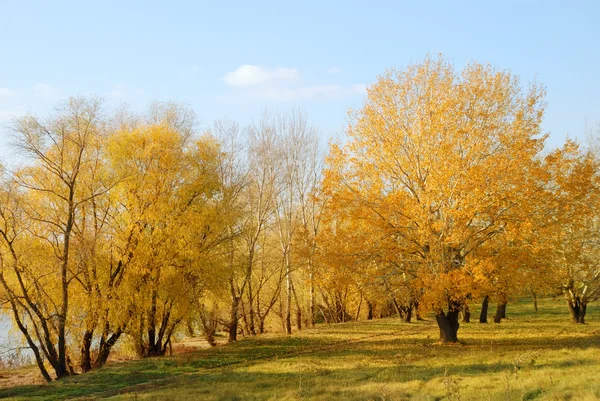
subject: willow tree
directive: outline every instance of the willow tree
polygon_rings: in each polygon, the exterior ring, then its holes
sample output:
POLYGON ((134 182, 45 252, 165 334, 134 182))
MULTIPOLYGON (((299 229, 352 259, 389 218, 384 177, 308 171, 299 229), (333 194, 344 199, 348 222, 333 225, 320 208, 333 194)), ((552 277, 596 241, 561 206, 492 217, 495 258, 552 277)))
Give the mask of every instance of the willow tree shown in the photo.
POLYGON ((419 279, 424 291, 421 306, 434 310, 440 332, 440 342, 457 342, 458 318, 459 310, 477 285, 475 277, 487 265, 479 263, 476 251, 493 238, 503 237, 514 219, 520 214, 520 205, 529 196, 526 183, 545 140, 540 129, 544 108, 544 89, 534 84, 523 90, 517 77, 506 71, 498 71, 488 65, 470 63, 459 74, 451 63, 440 57, 436 59, 427 58, 420 64, 412 65, 403 70, 389 70, 370 87, 364 106, 352 113, 347 132, 349 139, 344 147, 332 147, 325 184, 339 206, 362 210, 354 214, 378 229, 372 231, 396 246, 386 246, 381 252, 392 252, 385 259, 396 260, 398 266, 404 266, 419 279))
POLYGON ((108 150, 111 169, 125 178, 115 191, 120 203, 113 223, 116 233, 114 245, 126 261, 128 273, 123 280, 129 296, 122 301, 131 304, 133 319, 127 330, 133 337, 138 353, 143 356, 164 355, 172 337, 182 321, 192 314, 203 287, 203 256, 219 243, 221 231, 217 218, 220 190, 217 176, 220 154, 218 144, 209 136, 194 140, 190 134, 165 118, 161 123, 143 124, 133 129, 117 132, 111 138, 108 150))
POLYGON ((34 354, 42 375, 50 382, 51 378, 46 366, 50 365, 58 379, 74 373, 74 360, 73 343, 85 343, 79 323, 85 317, 84 326, 90 327, 87 320, 95 308, 86 302, 78 302, 79 286, 87 281, 86 274, 90 272, 89 264, 94 262, 87 245, 93 245, 83 226, 93 220, 89 212, 97 206, 113 185, 101 171, 102 158, 100 150, 103 142, 103 121, 100 110, 100 102, 94 99, 71 98, 46 121, 31 115, 16 120, 14 126, 18 147, 31 163, 16 169, 5 183, 0 201, 0 262, 2 266, 0 277, 3 291, 10 302, 14 321, 34 354))

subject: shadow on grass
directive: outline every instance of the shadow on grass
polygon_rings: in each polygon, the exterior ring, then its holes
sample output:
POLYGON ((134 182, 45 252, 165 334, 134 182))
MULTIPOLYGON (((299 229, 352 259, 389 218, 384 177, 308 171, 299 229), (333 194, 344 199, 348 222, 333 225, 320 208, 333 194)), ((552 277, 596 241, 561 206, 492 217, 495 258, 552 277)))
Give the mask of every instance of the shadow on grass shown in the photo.
MULTIPOLYGON (((236 394, 244 394, 243 399, 263 399, 267 395, 279 391, 299 391, 317 397, 319 391, 326 391, 334 397, 344 398, 358 387, 374 383, 425 381, 444 376, 447 368, 451 375, 474 376, 512 370, 515 366, 509 357, 496 363, 481 363, 480 354, 483 350, 517 353, 525 351, 552 351, 562 349, 573 350, 573 357, 559 362, 532 365, 531 369, 546 368, 563 368, 592 365, 595 361, 578 358, 577 350, 600 347, 600 336, 580 329, 572 330, 568 324, 557 327, 557 320, 568 319, 568 313, 557 304, 536 315, 522 311, 526 305, 515 305, 514 322, 498 325, 463 324, 459 333, 466 341, 461 346, 433 346, 438 333, 434 322, 429 321, 406 324, 394 319, 324 326, 306 331, 297 336, 258 337, 225 346, 197 351, 168 358, 156 358, 113 364, 97 371, 41 386, 21 386, 0 390, 0 398, 58 400, 81 397, 97 398, 120 394, 147 394, 175 389, 193 391, 200 399, 202 394, 215 394, 224 399, 235 399, 236 394), (282 361, 297 358, 304 371, 278 373, 257 371, 261 362, 282 361), (342 360, 355 366, 351 368, 336 368, 342 360), (528 322, 518 321, 521 315, 530 318, 528 322), (385 366, 373 367, 374 362, 382 362, 385 366), (531 331, 526 335, 519 333, 526 330, 531 331)), ((170 398, 166 392, 163 397, 170 398)))
MULTIPOLYGON (((1 396, 21 397, 30 400, 40 399, 55 400, 79 397, 103 398, 118 395, 134 398, 150 395, 159 399, 175 399, 184 394, 190 399, 242 399, 247 400, 272 398, 274 396, 293 393, 305 397, 352 399, 358 395, 365 396, 365 386, 377 389, 386 385, 416 381, 425 382, 444 377, 448 374, 462 378, 513 371, 514 365, 509 363, 487 364, 482 363, 462 366, 436 367, 426 367, 421 365, 401 364, 395 366, 379 367, 358 366, 351 368, 339 368, 331 369, 316 367, 309 371, 276 373, 261 371, 250 371, 233 367, 184 375, 144 375, 132 376, 129 371, 105 372, 89 376, 79 382, 68 379, 56 386, 23 387, 14 389, 10 392, 2 392, 1 396)), ((562 368, 562 363, 558 363, 526 368, 530 370, 548 367, 562 368)), ((576 363, 580 365, 592 364, 596 362, 583 360, 576 363)))
MULTIPOLYGON (((440 361, 480 346, 489 346, 484 340, 474 340, 467 346, 432 346, 430 339, 411 339, 377 340, 358 342, 336 341, 314 338, 289 337, 243 341, 226 347, 205 350, 171 358, 157 358, 112 365, 87 374, 73 377, 42 386, 23 386, 0 390, 0 398, 59 400, 80 397, 106 397, 119 394, 141 394, 175 386, 186 386, 186 391, 193 387, 198 394, 212 394, 217 389, 232 390, 246 388, 250 394, 260 394, 262 390, 269 391, 276 382, 276 389, 288 391, 296 387, 300 376, 305 383, 320 382, 326 376, 329 387, 341 386, 341 397, 350 387, 368 383, 406 382, 414 380, 427 381, 444 376, 447 368, 452 375, 473 376, 512 370, 515 366, 513 362, 491 363, 467 363, 463 360, 454 365, 430 367, 425 364, 416 364, 405 358, 397 357, 392 353, 404 350, 418 353, 418 359, 422 361, 440 361), (247 371, 246 367, 254 368, 258 363, 272 361, 283 361, 292 358, 299 358, 299 362, 311 362, 316 358, 330 368, 323 368, 318 364, 308 371, 275 373, 247 371), (330 369, 336 365, 334 358, 356 357, 352 361, 364 361, 362 365, 347 369, 330 369), (392 363, 396 359, 399 363, 381 367, 368 366, 369 362, 383 359, 392 363)), ((560 338, 551 340, 534 338, 528 339, 494 340, 494 346, 505 351, 517 348, 552 350, 566 348, 574 349, 600 346, 600 339, 560 338)), ((583 365, 592 365, 594 361, 578 359, 575 351, 572 360, 541 364, 536 364, 534 368, 561 368, 583 365)))

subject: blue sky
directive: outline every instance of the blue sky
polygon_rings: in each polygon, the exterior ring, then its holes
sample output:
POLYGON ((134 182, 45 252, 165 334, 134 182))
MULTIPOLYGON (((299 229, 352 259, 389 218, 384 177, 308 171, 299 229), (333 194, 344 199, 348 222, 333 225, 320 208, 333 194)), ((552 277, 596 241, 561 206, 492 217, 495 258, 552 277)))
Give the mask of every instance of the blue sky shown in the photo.
MULTIPOLYGON (((457 2, 450 1, 410 2, 299 1, 293 2, 230 1, 212 2, 171 0, 167 2, 139 1, 0 1, 0 123, 28 111, 44 115, 63 99, 72 95, 98 95, 105 98, 107 109, 127 102, 134 110, 142 110, 151 100, 170 100, 184 102, 192 107, 206 126, 216 119, 227 118, 246 124, 264 109, 286 109, 296 106, 303 108, 325 137, 337 136, 344 129, 348 107, 360 106, 365 88, 387 69, 421 61, 428 54, 443 53, 460 68, 470 60, 485 62, 520 75, 524 84, 534 79, 546 85, 548 106, 544 127, 551 134, 550 147, 559 146, 566 136, 583 137, 585 124, 592 126, 600 120, 600 23, 600 1, 555 2, 551 1, 457 2)), ((10 159, 5 130, 0 132, 0 157, 10 159)))

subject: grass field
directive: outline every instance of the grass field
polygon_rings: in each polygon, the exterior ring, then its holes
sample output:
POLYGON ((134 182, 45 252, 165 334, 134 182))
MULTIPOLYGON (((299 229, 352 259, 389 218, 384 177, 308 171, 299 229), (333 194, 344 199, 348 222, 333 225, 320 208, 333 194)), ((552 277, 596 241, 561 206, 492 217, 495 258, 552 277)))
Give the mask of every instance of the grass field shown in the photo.
MULTIPOLYGON (((509 304, 507 314, 509 318, 500 324, 464 323, 459 330, 460 345, 435 345, 439 333, 432 319, 408 324, 393 318, 363 322, 321 326, 291 335, 268 335, 214 348, 195 351, 170 357, 115 363, 97 371, 46 385, 17 386, 0 390, 0 397, 21 400, 103 399, 128 400, 466 400, 600 400, 600 305, 593 305, 588 308, 588 325, 574 325, 570 323, 564 302, 549 299, 540 301, 540 311, 535 313, 529 301, 509 304)), ((6 371, 1 375, 25 374, 26 370, 6 371)), ((473 316, 477 316, 478 310, 473 306, 473 316)))

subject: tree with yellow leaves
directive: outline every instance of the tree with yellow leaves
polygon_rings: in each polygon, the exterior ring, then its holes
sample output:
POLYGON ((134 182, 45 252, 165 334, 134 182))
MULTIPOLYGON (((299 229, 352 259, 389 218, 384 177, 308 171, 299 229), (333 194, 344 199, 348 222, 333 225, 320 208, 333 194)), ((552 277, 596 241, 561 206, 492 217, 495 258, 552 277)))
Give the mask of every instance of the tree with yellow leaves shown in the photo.
POLYGON ((600 183, 598 173, 599 163, 592 153, 581 150, 578 144, 568 140, 564 147, 549 154, 545 159, 547 178, 546 190, 543 196, 539 196, 546 201, 545 212, 541 217, 541 230, 536 242, 539 246, 540 260, 553 274, 546 280, 555 291, 563 294, 571 315, 571 320, 575 323, 585 323, 586 308, 589 303, 600 299, 600 265, 598 261, 600 253, 600 183))
POLYGON ((485 268, 485 264, 478 263, 477 251, 490 240, 505 235, 507 226, 517 217, 519 206, 526 201, 524 186, 545 140, 540 130, 544 107, 544 90, 536 84, 523 91, 517 78, 508 72, 495 70, 490 66, 470 62, 460 74, 442 56, 434 59, 428 57, 420 64, 410 66, 403 70, 389 70, 370 87, 365 105, 352 113, 348 131, 349 140, 346 146, 332 148, 324 184, 339 207, 352 207, 354 216, 377 228, 370 231, 389 244, 381 251, 388 252, 385 259, 396 260, 398 266, 405 266, 409 273, 419 278, 424 290, 422 304, 435 312, 442 342, 457 342, 458 313, 466 298, 476 287, 477 269, 485 268))
POLYGON ((108 150, 111 169, 124 179, 115 191, 119 206, 113 222, 116 231, 114 246, 126 257, 128 273, 123 281, 127 288, 127 301, 131 306, 133 317, 128 329, 141 356, 164 355, 172 337, 182 321, 192 314, 205 286, 206 262, 207 254, 219 244, 224 234, 223 215, 219 215, 219 203, 222 198, 218 172, 221 154, 216 140, 208 136, 197 139, 168 119, 169 113, 155 123, 143 124, 131 130, 121 130, 111 137, 108 150))
MULTIPOLYGON (((105 276, 97 267, 101 264, 101 249, 96 246, 104 220, 100 211, 108 193, 115 183, 102 168, 101 148, 104 141, 103 121, 100 110, 100 102, 94 99, 72 98, 47 121, 29 115, 14 122, 18 148, 31 160, 31 164, 16 170, 4 180, 0 202, 0 254, 2 291, 9 300, 14 320, 32 351, 43 376, 49 382, 52 378, 46 366, 47 361, 58 379, 74 373, 77 345, 82 348, 82 366, 84 370, 90 365, 88 358, 92 339, 89 334, 101 323, 95 312, 97 298, 82 299, 80 290, 91 282, 90 274, 95 275, 93 287, 98 287, 105 276), (95 228, 85 228, 89 224, 95 228)), ((102 341, 99 364, 103 363, 114 342, 102 341)), ((103 332, 118 338, 121 332, 117 329, 103 332)))

